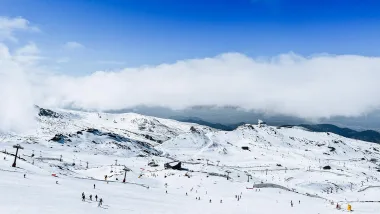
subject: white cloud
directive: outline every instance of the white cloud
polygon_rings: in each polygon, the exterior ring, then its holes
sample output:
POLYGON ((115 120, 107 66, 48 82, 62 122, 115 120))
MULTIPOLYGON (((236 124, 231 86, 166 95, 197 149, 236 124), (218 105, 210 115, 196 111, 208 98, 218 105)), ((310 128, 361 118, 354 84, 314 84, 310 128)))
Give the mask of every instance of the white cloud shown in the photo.
POLYGON ((20 63, 27 64, 34 64, 44 58, 40 56, 40 51, 36 44, 31 42, 27 45, 20 48, 16 49, 13 55, 13 59, 18 62, 20 63))
POLYGON ((23 18, 19 17, 14 18, 4 17, 0 16, 0 41, 3 40, 10 40, 15 42, 17 39, 14 35, 15 30, 16 31, 38 31, 40 30, 36 27, 30 25, 29 21, 23 18))
POLYGON ((71 42, 68 42, 64 44, 64 48, 69 50, 78 49, 85 48, 83 47, 85 46, 80 43, 73 41, 69 41, 71 42))
POLYGON ((40 51, 36 45, 35 43, 31 42, 29 44, 16 50, 15 54, 18 55, 36 55, 40 53, 40 51))
POLYGON ((33 104, 37 95, 33 94, 35 90, 32 86, 32 79, 30 75, 33 73, 35 68, 30 67, 31 63, 25 63, 26 59, 20 61, 18 54, 22 55, 27 53, 34 52, 34 48, 26 47, 19 49, 14 56, 4 44, 0 43, 0 119, 0 131, 22 131, 32 127, 35 123, 34 118, 35 113, 34 111, 33 104))
POLYGON ((142 104, 163 106, 178 109, 196 105, 216 105, 221 106, 230 105, 239 106, 243 108, 271 113, 298 116, 305 118, 315 118, 335 116, 357 116, 380 107, 380 85, 377 81, 380 77, 380 58, 349 55, 334 56, 330 55, 324 55, 309 57, 304 57, 291 53, 278 56, 265 60, 253 59, 239 53, 228 53, 212 58, 188 60, 180 61, 174 64, 164 64, 156 66, 136 68, 128 68, 118 72, 104 72, 100 71, 88 76, 79 77, 61 76, 51 76, 47 80, 47 87, 44 91, 46 99, 44 104, 63 106, 70 105, 81 108, 101 110, 118 109, 142 104))
POLYGON ((154 106, 161 106, 179 109, 197 105, 238 106, 246 109, 301 117, 311 119, 334 116, 358 116, 372 111, 380 107, 380 85, 378 81, 380 77, 380 57, 368 57, 353 55, 317 55, 309 57, 305 57, 291 53, 281 55, 267 59, 254 59, 238 53, 229 53, 210 58, 185 60, 175 63, 124 69, 117 72, 107 72, 99 71, 87 76, 75 77, 43 72, 38 60, 29 57, 30 63, 20 60, 20 56, 40 56, 36 45, 32 43, 11 53, 4 44, 0 44, 0 130, 19 130, 32 121, 34 115, 33 104, 49 107, 62 107, 69 106, 92 110, 103 110, 120 109, 143 104, 154 106))

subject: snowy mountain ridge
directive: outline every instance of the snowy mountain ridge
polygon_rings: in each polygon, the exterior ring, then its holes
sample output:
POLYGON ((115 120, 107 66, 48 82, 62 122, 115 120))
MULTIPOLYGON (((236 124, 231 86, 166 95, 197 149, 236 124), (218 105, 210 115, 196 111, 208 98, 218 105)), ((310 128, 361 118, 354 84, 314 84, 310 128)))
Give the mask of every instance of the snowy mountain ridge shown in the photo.
MULTIPOLYGON (((149 205, 145 208, 131 206, 130 213, 152 212, 147 207, 152 206, 157 208, 157 213, 176 213, 174 207, 160 208, 149 202, 138 201, 123 191, 131 191, 140 198, 159 197, 162 204, 168 203, 169 198, 177 202, 179 206, 189 206, 187 213, 196 213, 198 209, 193 207, 194 199, 187 199, 187 195, 224 199, 231 209, 221 207, 205 208, 208 213, 253 213, 244 208, 250 204, 250 200, 238 204, 232 196, 240 192, 255 201, 265 200, 261 204, 276 204, 281 207, 270 209, 269 213, 289 209, 280 198, 301 198, 311 203, 316 203, 315 213, 336 213, 330 202, 346 204, 350 203, 363 213, 372 213, 380 206, 365 201, 380 201, 377 194, 380 183, 380 145, 347 138, 332 133, 320 132, 311 132, 299 127, 279 127, 269 126, 264 123, 242 125, 232 131, 223 131, 204 126, 130 113, 118 114, 85 112, 57 109, 51 110, 39 108, 37 118, 38 124, 36 129, 20 134, 0 134, 0 156, 5 159, 0 164, 0 186, 7 184, 12 188, 19 183, 10 183, 6 178, 13 179, 15 173, 26 173, 42 180, 58 179, 62 182, 70 184, 67 195, 77 194, 78 185, 88 185, 93 182, 103 185, 106 174, 109 185, 99 193, 116 201, 110 203, 108 212, 117 213, 124 209, 123 202, 118 202, 120 196, 131 203, 149 205), (19 168, 10 167, 14 150, 11 146, 19 144, 25 149, 20 150, 19 168), (167 168, 167 163, 180 161, 179 170, 167 168), (126 175, 127 186, 119 186, 124 176, 124 166, 130 170, 126 175), (252 189, 263 189, 262 197, 252 189), (173 196, 160 195, 165 191, 172 192, 173 196), (56 174, 59 178, 51 178, 50 174, 56 174), (149 191, 136 188, 149 187, 149 191)), ((71 207, 63 210, 79 213, 83 205, 71 207)), ((301 209, 291 209, 284 213, 304 213, 307 206, 301 209)), ((36 194, 39 190, 33 188, 28 194, 36 194)), ((38 180, 33 180, 35 186, 41 185, 38 180)), ((60 188, 53 185, 49 188, 60 188)), ((0 207, 6 206, 0 202, 0 207)), ((204 204, 199 207, 209 206, 204 204)))

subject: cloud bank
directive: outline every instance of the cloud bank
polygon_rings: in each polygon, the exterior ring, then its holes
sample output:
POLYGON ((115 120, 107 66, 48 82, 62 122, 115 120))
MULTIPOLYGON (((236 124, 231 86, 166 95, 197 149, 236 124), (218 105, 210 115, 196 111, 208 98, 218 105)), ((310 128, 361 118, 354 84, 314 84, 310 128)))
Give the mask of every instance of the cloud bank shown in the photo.
POLYGON ((346 55, 339 56, 327 55, 304 57, 292 53, 280 55, 269 59, 254 59, 238 53, 228 53, 211 58, 186 60, 171 64, 166 64, 136 68, 127 68, 121 71, 109 72, 98 71, 88 76, 79 77, 59 76, 51 76, 46 79, 46 87, 43 92, 50 92, 44 96, 50 101, 44 104, 63 106, 69 105, 78 108, 100 110, 120 109, 140 105, 162 106, 177 109, 185 108, 196 105, 238 106, 245 109, 308 118, 316 118, 336 116, 358 116, 369 112, 380 107, 380 101, 379 97, 380 87, 378 81, 380 77, 380 58, 346 55))
POLYGON ((39 75, 39 66, 29 62, 35 61, 35 47, 31 45, 21 48, 12 55, 3 44, 1 51, 0 65, 1 69, 1 88, 0 121, 16 121, 13 117, 30 113, 30 108, 26 112, 22 111, 35 104, 51 107, 71 107, 98 111, 122 109, 139 105, 160 106, 176 109, 180 109, 197 105, 236 106, 246 109, 275 114, 279 114, 311 119, 335 116, 359 116, 372 111, 380 107, 379 93, 380 89, 380 58, 349 55, 334 56, 328 55, 305 57, 291 53, 281 55, 267 59, 254 59, 238 53, 227 53, 211 58, 185 60, 172 64, 166 64, 136 68, 127 68, 119 71, 109 72, 99 71, 87 76, 76 77, 46 73, 39 75))
MULTIPOLYGON (((31 83, 31 76, 28 76, 27 70, 30 66, 34 66, 32 61, 36 60, 34 53, 35 50, 33 45, 28 45, 17 50, 12 54, 6 46, 0 43, 0 132, 16 131, 14 132, 30 129, 35 123, 34 117, 35 113, 35 109, 32 107, 36 97, 33 94, 34 89, 31 83)), ((29 68, 31 72, 34 68, 29 68)))

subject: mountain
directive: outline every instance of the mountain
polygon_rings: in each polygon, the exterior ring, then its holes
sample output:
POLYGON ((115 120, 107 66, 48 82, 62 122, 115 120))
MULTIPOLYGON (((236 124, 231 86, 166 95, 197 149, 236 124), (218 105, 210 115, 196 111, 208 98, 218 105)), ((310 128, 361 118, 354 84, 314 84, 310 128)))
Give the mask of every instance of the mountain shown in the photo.
POLYGON ((380 133, 372 130, 358 131, 351 129, 347 128, 343 128, 330 124, 302 124, 298 126, 300 126, 309 129, 310 131, 321 132, 329 132, 333 133, 349 138, 361 140, 365 141, 370 142, 380 143, 380 133))
MULTIPOLYGON (((39 107, 36 117, 37 124, 34 129, 21 133, 0 133, 0 184, 2 192, 0 196, 0 208, 5 213, 55 213, 59 214, 91 212, 98 213, 121 213, 127 211, 131 213, 255 213, 260 210, 264 213, 322 213, 330 214, 341 212, 335 209, 336 202, 346 208, 349 203, 357 213, 377 214, 380 207, 378 196, 380 171, 380 145, 352 139, 329 132, 316 132, 300 126, 272 126, 264 124, 243 124, 230 131, 221 130, 199 124, 160 118, 133 113, 99 113, 57 109, 44 109, 39 107), (105 203, 98 208, 96 201, 88 199, 90 194, 102 197, 105 203), (20 144, 16 167, 12 167, 16 144, 20 144), (85 193, 85 201, 81 202, 80 194, 85 193), (292 208, 290 201, 296 202, 292 208)), ((344 129, 343 134, 350 131, 344 129)))
MULTIPOLYGON (((303 127, 311 131, 316 132, 329 132, 353 139, 361 140, 369 142, 380 143, 380 133, 376 131, 372 130, 357 131, 352 129, 346 128, 342 128, 332 124, 301 124, 295 126, 303 127)), ((196 124, 208 126, 217 129, 227 131, 231 131, 235 129, 244 123, 243 122, 236 124, 227 124, 213 123, 205 121, 200 118, 194 117, 184 117, 179 116, 175 117, 170 117, 173 119, 184 122, 196 123, 196 124)), ((279 125, 279 127, 292 127, 296 125, 279 125)), ((271 125, 277 125, 277 123, 273 124, 269 123, 271 125)))
POLYGON ((183 122, 194 123, 210 127, 221 130, 230 131, 234 130, 235 129, 239 126, 245 124, 244 122, 233 124, 226 125, 218 123, 214 123, 208 122, 196 117, 188 117, 174 116, 169 118, 172 119, 183 122))
MULTIPOLYGON (((169 108, 153 106, 142 106, 136 106, 132 108, 128 108, 115 111, 111 111, 108 113, 123 113, 132 112, 144 115, 163 118, 189 118, 194 117, 207 122, 226 125, 231 124, 238 124, 242 122, 247 123, 256 123, 258 119, 263 120, 269 124, 276 126, 287 124, 297 125, 300 124, 309 124, 310 121, 297 117, 278 114, 274 114, 263 112, 251 111, 234 106, 194 106, 179 110, 174 110, 169 108)), ((365 115, 354 117, 333 116, 333 117, 320 119, 317 123, 324 124, 332 124, 356 130, 371 130, 380 131, 380 110, 376 110, 365 115)))

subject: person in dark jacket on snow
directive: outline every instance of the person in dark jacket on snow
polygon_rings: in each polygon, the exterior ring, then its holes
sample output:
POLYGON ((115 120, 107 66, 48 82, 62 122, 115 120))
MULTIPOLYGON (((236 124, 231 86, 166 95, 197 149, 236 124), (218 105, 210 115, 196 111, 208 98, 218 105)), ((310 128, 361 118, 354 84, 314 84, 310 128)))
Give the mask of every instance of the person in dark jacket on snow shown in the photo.
POLYGON ((96 194, 95 196, 96 202, 98 200, 98 196, 96 194))

